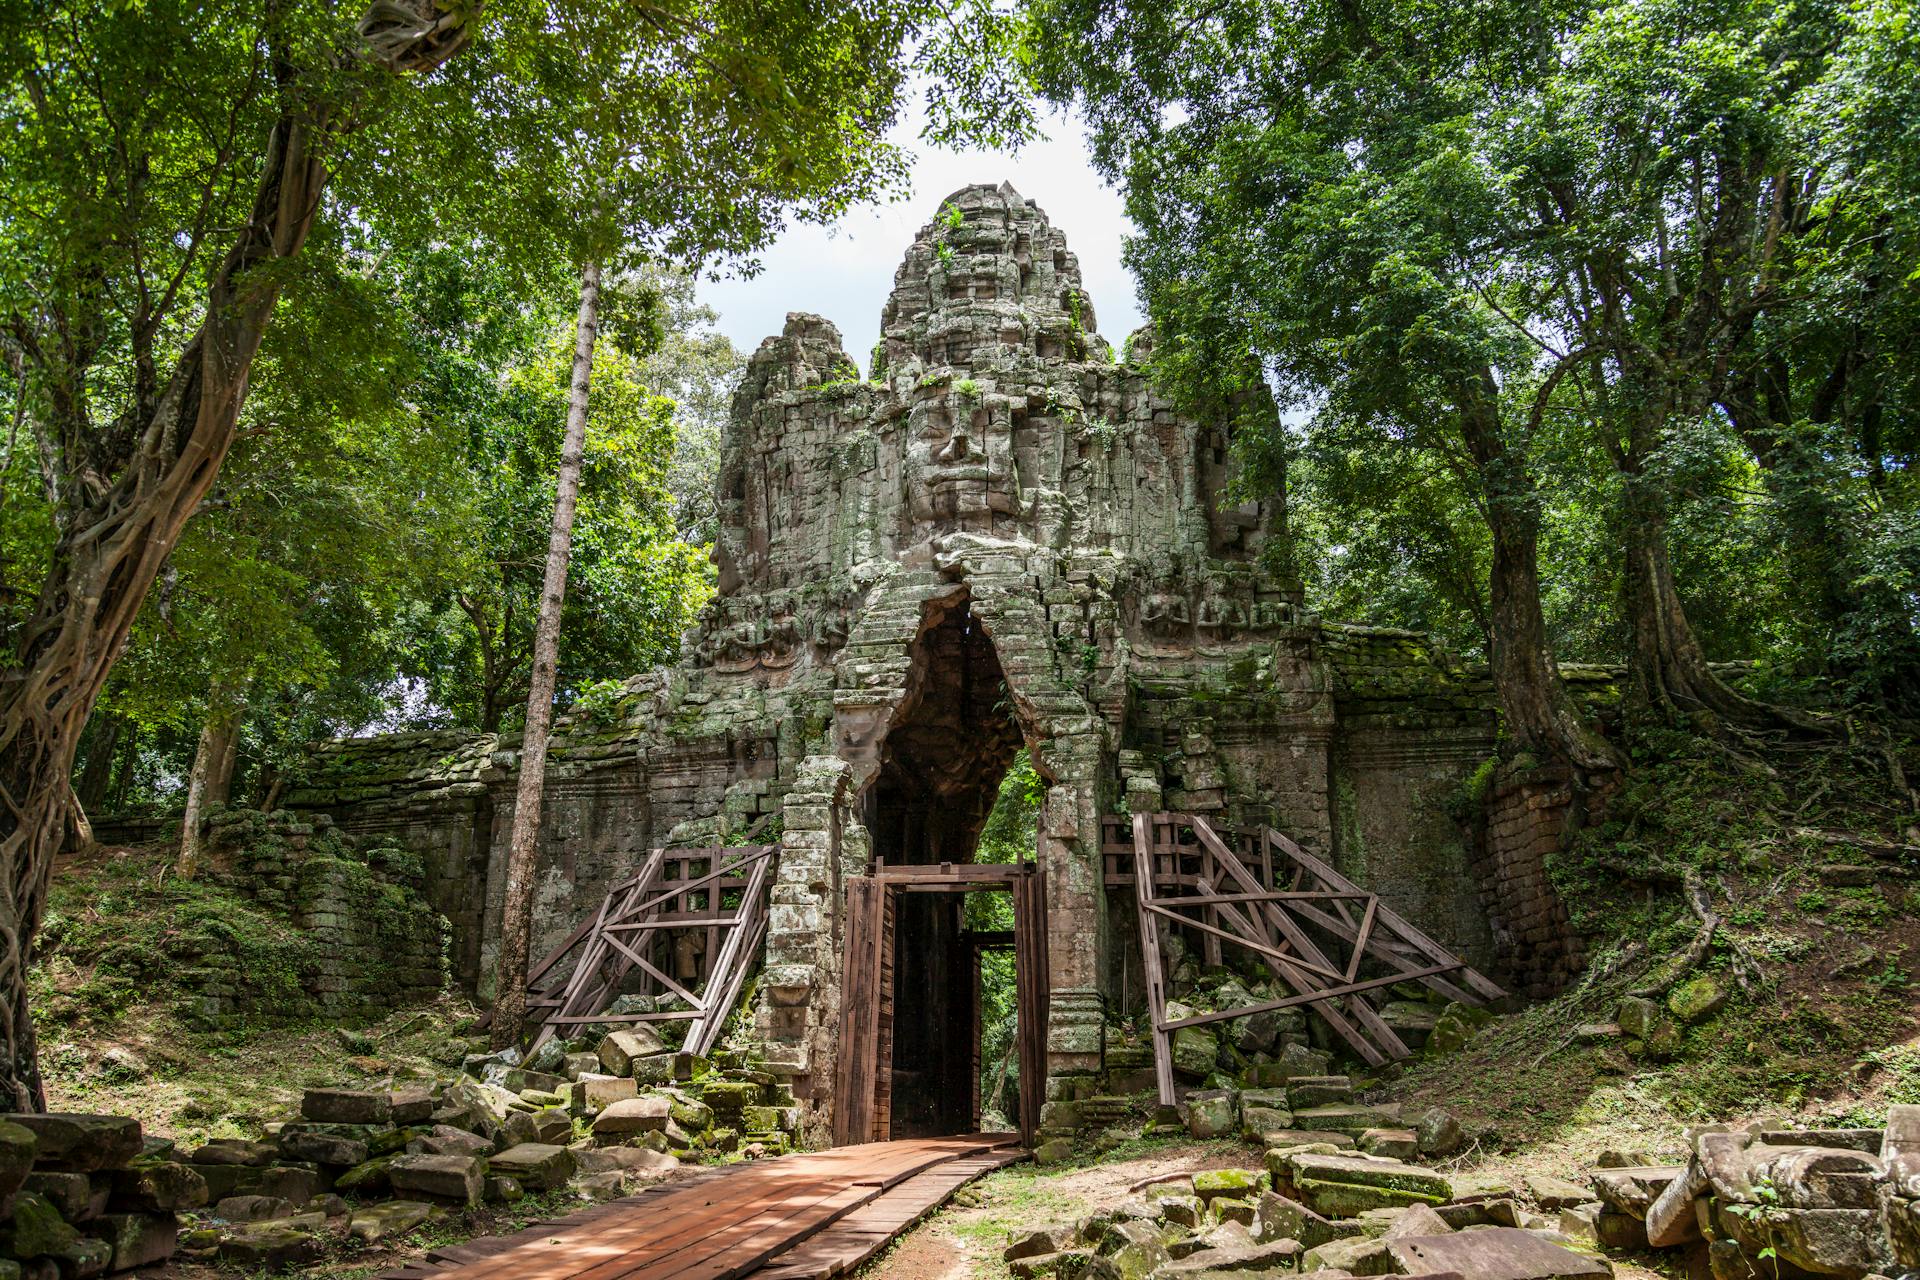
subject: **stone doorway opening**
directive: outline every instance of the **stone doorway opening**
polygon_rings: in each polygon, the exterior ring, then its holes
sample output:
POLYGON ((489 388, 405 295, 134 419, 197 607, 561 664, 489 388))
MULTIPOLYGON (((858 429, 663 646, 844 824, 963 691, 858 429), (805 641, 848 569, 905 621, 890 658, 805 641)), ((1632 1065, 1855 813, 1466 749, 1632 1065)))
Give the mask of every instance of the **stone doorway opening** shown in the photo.
POLYGON ((887 1073, 890 1104, 885 1138, 931 1137, 979 1131, 988 1112, 1018 1118, 1014 1096, 995 1096, 996 1085, 1011 1074, 1014 990, 1020 978, 1014 935, 1014 911, 1005 884, 991 877, 967 879, 976 862, 1029 862, 1036 852, 1032 820, 1022 839, 982 852, 981 838, 1016 760, 1033 777, 1023 754, 1023 737, 995 647, 961 592, 930 604, 914 648, 907 692, 891 719, 865 805, 876 876, 887 882, 918 869, 948 869, 944 885, 906 882, 891 897, 893 1006, 890 1042, 879 1068, 887 1073))

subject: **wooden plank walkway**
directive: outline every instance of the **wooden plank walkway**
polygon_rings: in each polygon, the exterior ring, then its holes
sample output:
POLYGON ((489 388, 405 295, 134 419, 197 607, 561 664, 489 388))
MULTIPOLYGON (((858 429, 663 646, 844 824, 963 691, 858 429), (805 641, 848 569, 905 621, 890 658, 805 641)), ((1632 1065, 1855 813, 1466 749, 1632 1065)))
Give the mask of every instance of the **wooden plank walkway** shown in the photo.
POLYGON ((775 1264, 779 1280, 821 1279, 862 1261, 972 1178, 1022 1156, 1015 1135, 971 1135, 966 1137, 871 1143, 708 1170, 506 1236, 475 1240, 433 1251, 425 1260, 385 1274, 380 1280, 738 1280, 775 1264), (820 1246, 812 1253, 798 1250, 809 1242, 820 1246), (891 1221, 899 1224, 875 1238, 891 1221))

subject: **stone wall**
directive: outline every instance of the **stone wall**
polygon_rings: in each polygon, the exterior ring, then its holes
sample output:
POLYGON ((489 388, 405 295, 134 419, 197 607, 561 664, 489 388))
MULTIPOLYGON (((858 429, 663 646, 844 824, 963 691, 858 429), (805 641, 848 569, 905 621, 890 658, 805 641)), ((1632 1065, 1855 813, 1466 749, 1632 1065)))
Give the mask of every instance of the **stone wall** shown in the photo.
POLYGON ((310 823, 248 810, 229 810, 210 819, 204 872, 209 879, 293 927, 292 944, 274 953, 289 973, 262 973, 261 961, 232 935, 204 931, 175 974, 181 986, 191 994, 197 1019, 215 1025, 237 1019, 368 1018, 429 1001, 448 988, 450 925, 421 894, 426 869, 418 855, 387 841, 362 842, 345 837, 323 816, 310 823))

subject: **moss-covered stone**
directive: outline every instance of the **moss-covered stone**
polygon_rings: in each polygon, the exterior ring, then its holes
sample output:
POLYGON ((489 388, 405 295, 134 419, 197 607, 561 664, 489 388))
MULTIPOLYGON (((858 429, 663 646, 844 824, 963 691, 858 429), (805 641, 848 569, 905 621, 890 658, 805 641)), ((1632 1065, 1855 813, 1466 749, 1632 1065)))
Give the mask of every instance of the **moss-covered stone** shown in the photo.
POLYGON ((1668 992, 1667 1005, 1669 1012, 1681 1022, 1689 1024, 1706 1020, 1722 1009, 1729 999, 1730 991, 1724 980, 1713 974, 1699 974, 1676 985, 1668 992))

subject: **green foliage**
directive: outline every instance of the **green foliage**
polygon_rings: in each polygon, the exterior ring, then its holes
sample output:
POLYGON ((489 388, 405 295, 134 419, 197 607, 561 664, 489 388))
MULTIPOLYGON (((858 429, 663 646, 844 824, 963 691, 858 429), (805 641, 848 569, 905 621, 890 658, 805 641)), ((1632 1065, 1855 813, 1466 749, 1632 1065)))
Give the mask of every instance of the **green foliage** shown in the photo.
POLYGON ((1839 695, 1911 715, 1920 685, 1914 347, 1920 336, 1920 151, 1913 138, 1920 35, 1898 3, 1798 6, 1767 0, 1575 0, 1545 9, 1495 4, 1465 14, 1408 4, 1351 10, 1259 0, 1103 5, 1090 0, 1028 0, 1026 59, 1045 94, 1089 116, 1098 164, 1124 186, 1136 234, 1126 248, 1157 330, 1155 381, 1193 403, 1215 402, 1244 367, 1264 368, 1282 397, 1284 429, 1259 426, 1234 441, 1247 478, 1290 484, 1290 515, 1311 604, 1325 614, 1433 629, 1464 654, 1488 653, 1496 550, 1522 563, 1539 546, 1539 586, 1549 642, 1563 660, 1627 657, 1634 584, 1655 571, 1622 553, 1636 539, 1661 544, 1691 623, 1711 656, 1761 660, 1768 696, 1839 695))

